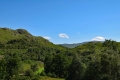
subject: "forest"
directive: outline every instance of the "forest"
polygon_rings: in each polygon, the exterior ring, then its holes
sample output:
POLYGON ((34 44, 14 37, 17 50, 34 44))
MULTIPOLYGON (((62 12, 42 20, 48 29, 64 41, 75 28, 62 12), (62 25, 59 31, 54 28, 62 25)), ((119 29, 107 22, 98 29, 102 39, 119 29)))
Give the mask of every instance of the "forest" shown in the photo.
POLYGON ((120 42, 110 39, 111 40, 106 40, 103 42, 87 42, 78 46, 74 48, 70 48, 59 45, 54 44, 48 40, 40 36, 34 36, 24 29, 17 29, 15 30, 7 28, 0 28, 0 80, 120 80, 120 42))

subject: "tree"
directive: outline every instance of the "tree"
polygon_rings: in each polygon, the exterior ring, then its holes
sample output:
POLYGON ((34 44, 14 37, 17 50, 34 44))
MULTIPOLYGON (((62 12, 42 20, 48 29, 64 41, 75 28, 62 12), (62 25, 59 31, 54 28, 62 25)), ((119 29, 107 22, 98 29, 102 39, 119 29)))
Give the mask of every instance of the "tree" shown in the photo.
POLYGON ((38 65, 36 64, 32 65, 31 64, 31 68, 33 71, 34 72, 38 70, 38 65))
POLYGON ((65 79, 68 80, 82 80, 83 78, 85 66, 84 68, 83 64, 80 59, 75 57, 72 62, 72 63, 69 68, 68 73, 69 73, 67 78, 65 79))
POLYGON ((6 64, 5 66, 6 62, 5 60, 0 60, 0 78, 1 80, 5 79, 6 73, 6 64))
POLYGON ((20 60, 16 54, 7 53, 3 59, 3 60, 0 61, 1 65, 0 66, 1 67, 0 70, 1 68, 0 72, 1 70, 0 77, 0 78, 6 80, 10 80, 19 75, 19 70, 20 66, 19 68, 20 64, 20 60), (12 56, 9 56, 10 55, 12 56))
POLYGON ((71 62, 71 60, 66 56, 61 53, 62 54, 56 54, 58 55, 46 57, 44 65, 44 67, 46 74, 50 73, 53 74, 53 72, 55 76, 56 74, 56 77, 64 78, 67 77, 68 73, 68 69, 71 62))

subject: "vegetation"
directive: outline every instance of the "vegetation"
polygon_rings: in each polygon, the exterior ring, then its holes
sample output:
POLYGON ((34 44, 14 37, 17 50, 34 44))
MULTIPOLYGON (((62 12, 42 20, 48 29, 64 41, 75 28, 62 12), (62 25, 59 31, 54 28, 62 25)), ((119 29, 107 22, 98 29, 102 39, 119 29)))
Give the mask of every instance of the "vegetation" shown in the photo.
POLYGON ((1 35, 0 42, 0 80, 65 80, 114 80, 120 80, 120 43, 112 40, 105 40, 105 42, 88 42, 80 45, 74 48, 70 48, 64 47, 60 45, 56 45, 41 37, 37 37, 32 35, 27 31, 23 29, 20 29, 14 30, 7 28, 0 28, 0 37, 1 35))

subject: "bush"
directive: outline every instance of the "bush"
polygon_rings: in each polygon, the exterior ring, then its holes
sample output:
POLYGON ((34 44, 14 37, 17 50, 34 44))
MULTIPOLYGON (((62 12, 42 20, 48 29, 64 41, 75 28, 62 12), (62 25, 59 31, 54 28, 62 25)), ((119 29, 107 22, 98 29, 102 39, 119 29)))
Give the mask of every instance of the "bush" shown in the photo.
POLYGON ((46 76, 46 75, 45 71, 42 71, 40 75, 41 76, 46 76))
POLYGON ((52 77, 52 74, 50 72, 46 75, 49 77, 52 77))
POLYGON ((30 69, 28 69, 25 73, 26 77, 27 76, 33 77, 34 75, 33 71, 30 69))
POLYGON ((56 78, 56 74, 54 73, 53 72, 51 77, 53 78, 56 78))

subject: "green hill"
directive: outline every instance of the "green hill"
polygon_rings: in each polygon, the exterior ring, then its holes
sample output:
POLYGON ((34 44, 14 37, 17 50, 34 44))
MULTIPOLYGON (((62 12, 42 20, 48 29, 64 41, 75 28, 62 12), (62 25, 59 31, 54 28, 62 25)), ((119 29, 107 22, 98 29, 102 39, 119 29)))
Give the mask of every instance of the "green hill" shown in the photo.
POLYGON ((0 44, 1 47, 0 48, 4 48, 2 47, 6 48, 11 49, 24 49, 33 48, 44 47, 45 49, 45 47, 49 48, 47 47, 52 48, 59 48, 64 49, 64 47, 55 45, 51 42, 46 39, 42 38, 44 37, 38 36, 34 36, 29 33, 29 32, 24 29, 18 29, 14 30, 7 28, 0 28, 0 42, 1 46, 0 44))
MULTIPOLYGON (((64 47, 60 45, 56 45, 49 41, 49 40, 42 38, 44 37, 38 36, 34 36, 27 31, 28 30, 22 29, 17 29, 15 30, 7 28, 0 28, 0 72, 0 79, 5 80, 3 79, 10 80, 29 80, 39 80, 41 72, 45 72, 44 69, 44 63, 46 59, 47 56, 51 56, 53 57, 60 54, 65 54, 66 56, 73 53, 69 53, 68 48, 64 47), (29 78, 32 77, 32 79, 29 78), (12 77, 15 76, 17 77, 12 77)), ((47 76, 51 77, 47 72, 46 74, 47 76)), ((44 77, 43 75, 42 79, 44 77)))

